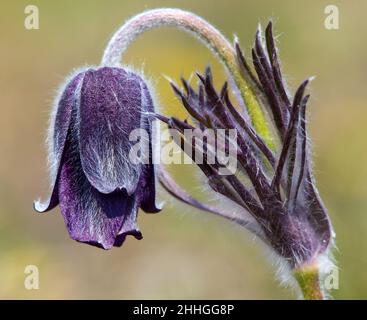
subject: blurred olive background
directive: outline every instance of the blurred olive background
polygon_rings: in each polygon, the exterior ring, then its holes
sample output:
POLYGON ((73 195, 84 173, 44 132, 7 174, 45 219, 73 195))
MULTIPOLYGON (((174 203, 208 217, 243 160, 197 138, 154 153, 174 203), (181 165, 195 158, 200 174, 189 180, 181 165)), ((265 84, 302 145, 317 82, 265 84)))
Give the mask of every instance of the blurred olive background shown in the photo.
MULTIPOLYGON (((168 299, 276 299, 293 298, 292 294, 278 285, 265 251, 246 231, 219 218, 191 209, 169 199, 162 214, 152 215, 139 214, 139 223, 145 239, 141 241, 129 238, 122 248, 105 251, 70 240, 58 208, 47 214, 36 214, 32 208, 33 200, 48 193, 48 184, 45 139, 48 117, 55 91, 64 78, 73 68, 88 64, 95 65, 99 63, 104 47, 112 34, 128 17, 147 9, 161 7, 178 7, 194 11, 221 29, 227 37, 237 34, 248 55, 258 23, 265 24, 271 17, 274 22, 285 74, 292 90, 309 75, 318 76, 311 86, 312 96, 309 125, 314 142, 315 164, 320 191, 329 209, 337 235, 336 257, 340 267, 339 289, 331 293, 337 298, 367 298, 367 164, 366 119, 367 115, 366 62, 367 1, 347 1, 179 1, 2 1, 0 13, 0 105, 0 298, 37 298, 168 299), (340 14, 340 29, 331 31, 324 28, 324 8, 331 2, 339 7, 340 14), (29 4, 38 5, 40 17, 40 30, 24 29, 24 7, 29 4), (24 286, 24 270, 27 265, 37 265, 40 273, 40 290, 26 290, 24 286)), ((130 47, 123 62, 144 70, 153 81, 161 108, 170 114, 184 114, 163 75, 178 80, 180 76, 190 77, 193 71, 201 70, 209 63, 213 66, 217 85, 224 81, 225 75, 222 67, 202 44, 183 32, 170 29, 161 29, 147 32, 130 47)), ((191 168, 180 166, 175 175, 196 194, 202 187, 192 180, 191 168)))

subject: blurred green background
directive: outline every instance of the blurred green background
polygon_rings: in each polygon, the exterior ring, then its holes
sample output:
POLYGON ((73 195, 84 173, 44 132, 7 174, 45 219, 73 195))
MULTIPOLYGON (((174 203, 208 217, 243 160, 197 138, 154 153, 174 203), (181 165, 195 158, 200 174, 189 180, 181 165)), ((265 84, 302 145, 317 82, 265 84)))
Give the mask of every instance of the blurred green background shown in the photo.
MULTIPOLYGON (((332 1, 340 10, 340 29, 331 31, 324 28, 324 8, 331 1, 167 1, 34 1, 2 1, 0 13, 0 90, 1 94, 0 147, 0 298, 74 298, 131 299, 139 298, 248 299, 280 299, 294 297, 285 289, 280 287, 273 276, 274 271, 260 245, 244 230, 221 219, 169 200, 163 213, 156 215, 139 215, 139 223, 145 239, 140 241, 129 238, 122 248, 105 251, 70 240, 58 209, 43 215, 32 211, 32 201, 40 196, 45 197, 48 191, 45 134, 50 106, 56 89, 66 75, 75 67, 99 63, 104 47, 112 34, 128 17, 147 9, 159 7, 178 7, 194 11, 220 28, 227 37, 237 34, 247 54, 258 23, 274 19, 284 70, 291 89, 311 74, 318 76, 311 86, 310 127, 314 143, 315 163, 319 189, 329 209, 337 235, 336 257, 340 267, 339 289, 331 293, 337 298, 367 298, 367 155, 366 128, 367 106, 367 44, 365 40, 367 1, 332 1), (24 7, 29 4, 38 5, 40 14, 40 30, 24 29, 24 7), (24 289, 24 267, 31 264, 38 265, 40 273, 40 290, 24 289)), ((143 69, 154 81, 160 106, 170 114, 182 113, 163 74, 177 80, 181 75, 189 77, 192 72, 212 64, 218 85, 226 77, 222 68, 207 49, 190 36, 177 30, 161 29, 144 34, 128 50, 124 63, 143 69)), ((181 181, 196 193, 201 187, 188 178, 181 181)), ((192 169, 184 167, 175 171, 182 177, 192 169)))

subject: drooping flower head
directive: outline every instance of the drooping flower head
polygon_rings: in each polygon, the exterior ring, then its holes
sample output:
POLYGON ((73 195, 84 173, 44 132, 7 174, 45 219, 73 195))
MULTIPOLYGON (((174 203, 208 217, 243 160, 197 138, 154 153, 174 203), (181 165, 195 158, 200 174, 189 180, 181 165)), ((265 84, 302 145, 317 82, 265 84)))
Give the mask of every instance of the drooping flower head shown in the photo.
MULTIPOLYGON (((97 67, 75 73, 66 84, 56 104, 50 123, 49 138, 49 155, 51 163, 52 191, 49 200, 45 203, 35 202, 35 209, 40 212, 48 211, 59 205, 71 238, 81 242, 85 242, 108 250, 113 246, 121 246, 127 235, 132 235, 139 239, 143 238, 136 223, 138 209, 141 208, 146 212, 154 213, 160 211, 155 202, 155 177, 153 165, 151 161, 146 164, 131 161, 129 154, 133 144, 128 137, 134 129, 144 129, 151 136, 151 121, 147 115, 154 111, 153 102, 146 83, 140 76, 123 68, 111 67, 97 67)), ((150 138, 148 157, 152 159, 152 146, 150 138)))
MULTIPOLYGON (((236 142, 237 146, 238 169, 236 174, 226 175, 219 175, 220 163, 202 163, 198 165, 207 178, 211 189, 230 200, 241 208, 240 213, 225 212, 199 202, 191 197, 174 182, 164 170, 161 174, 160 179, 164 187, 177 198, 200 209, 216 213, 244 225, 261 238, 281 257, 287 261, 292 269, 315 263, 319 256, 326 252, 331 241, 332 233, 327 212, 320 198, 313 179, 306 125, 306 106, 310 96, 304 93, 309 80, 303 81, 292 98, 287 91, 281 71, 274 39, 272 33, 272 26, 270 22, 266 29, 264 43, 258 30, 252 54, 252 58, 256 75, 251 70, 238 43, 235 44, 237 60, 242 76, 248 83, 271 120, 279 140, 278 147, 272 147, 255 131, 248 116, 242 106, 247 104, 242 100, 239 107, 233 105, 226 82, 220 92, 215 91, 211 72, 209 67, 204 75, 198 74, 200 88, 196 91, 182 78, 184 90, 180 90, 176 85, 172 83, 174 91, 190 115, 193 125, 173 117, 157 116, 172 128, 178 130, 182 135, 182 139, 178 143, 186 153, 188 143, 195 154, 197 147, 194 141, 185 140, 184 131, 191 128, 196 130, 217 129, 236 129, 238 133, 236 142)), ((215 146, 208 141, 207 147, 199 151, 207 155, 215 146)))

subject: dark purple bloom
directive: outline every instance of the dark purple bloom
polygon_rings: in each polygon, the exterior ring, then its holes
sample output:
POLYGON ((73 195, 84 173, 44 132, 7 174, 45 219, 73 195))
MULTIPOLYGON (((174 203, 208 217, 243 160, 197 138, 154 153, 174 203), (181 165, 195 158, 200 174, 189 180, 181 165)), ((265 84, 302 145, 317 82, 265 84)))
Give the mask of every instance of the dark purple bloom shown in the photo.
POLYGON ((184 90, 180 90, 176 85, 172 84, 173 89, 190 115, 193 124, 174 118, 158 117, 170 127, 182 133, 182 140, 177 142, 185 152, 184 146, 190 144, 194 155, 196 147, 194 142, 185 140, 184 129, 194 128, 199 130, 212 129, 236 129, 238 133, 237 140, 237 154, 238 164, 237 174, 223 176, 218 173, 220 163, 204 163, 198 165, 207 178, 210 186, 214 191, 230 200, 241 208, 240 214, 225 213, 203 204, 192 198, 183 190, 163 171, 160 177, 163 186, 173 195, 181 200, 198 208, 219 214, 249 228, 267 243, 278 255, 286 260, 292 268, 314 263, 318 257, 327 251, 332 238, 332 231, 327 212, 320 198, 313 178, 306 124, 306 105, 310 96, 304 93, 309 80, 304 81, 300 86, 292 98, 287 91, 281 71, 277 51, 272 33, 272 26, 270 22, 266 29, 264 44, 258 31, 252 55, 256 76, 249 66, 239 45, 235 43, 238 64, 242 74, 271 120, 277 136, 277 148, 270 148, 255 131, 246 113, 232 104, 226 83, 219 93, 214 88, 211 71, 208 67, 205 75, 198 74, 199 86, 197 92, 182 78, 184 90))
MULTIPOLYGON (((47 203, 35 202, 35 209, 40 212, 48 211, 59 205, 71 238, 81 242, 85 242, 108 250, 113 246, 121 246, 127 235, 132 235, 139 239, 143 238, 136 223, 138 209, 142 208, 145 212, 156 213, 159 209, 155 203, 155 176, 153 164, 133 164, 129 158, 129 152, 133 144, 128 138, 133 129, 144 129, 151 135, 151 122, 147 114, 154 111, 152 99, 144 80, 136 74, 121 68, 100 67, 87 69, 74 75, 63 90, 51 120, 49 136, 50 154, 53 184, 51 196, 47 203)), ((152 159, 152 146, 150 141, 148 153, 152 159)))

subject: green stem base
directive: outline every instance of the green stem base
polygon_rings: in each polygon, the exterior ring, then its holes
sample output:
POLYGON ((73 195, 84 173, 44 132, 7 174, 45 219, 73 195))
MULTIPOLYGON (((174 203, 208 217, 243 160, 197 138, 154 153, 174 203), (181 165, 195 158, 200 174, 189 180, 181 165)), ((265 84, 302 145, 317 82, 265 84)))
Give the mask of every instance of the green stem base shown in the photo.
POLYGON ((299 285, 305 300, 324 300, 325 296, 321 285, 319 268, 317 264, 309 264, 294 270, 294 275, 299 285))

